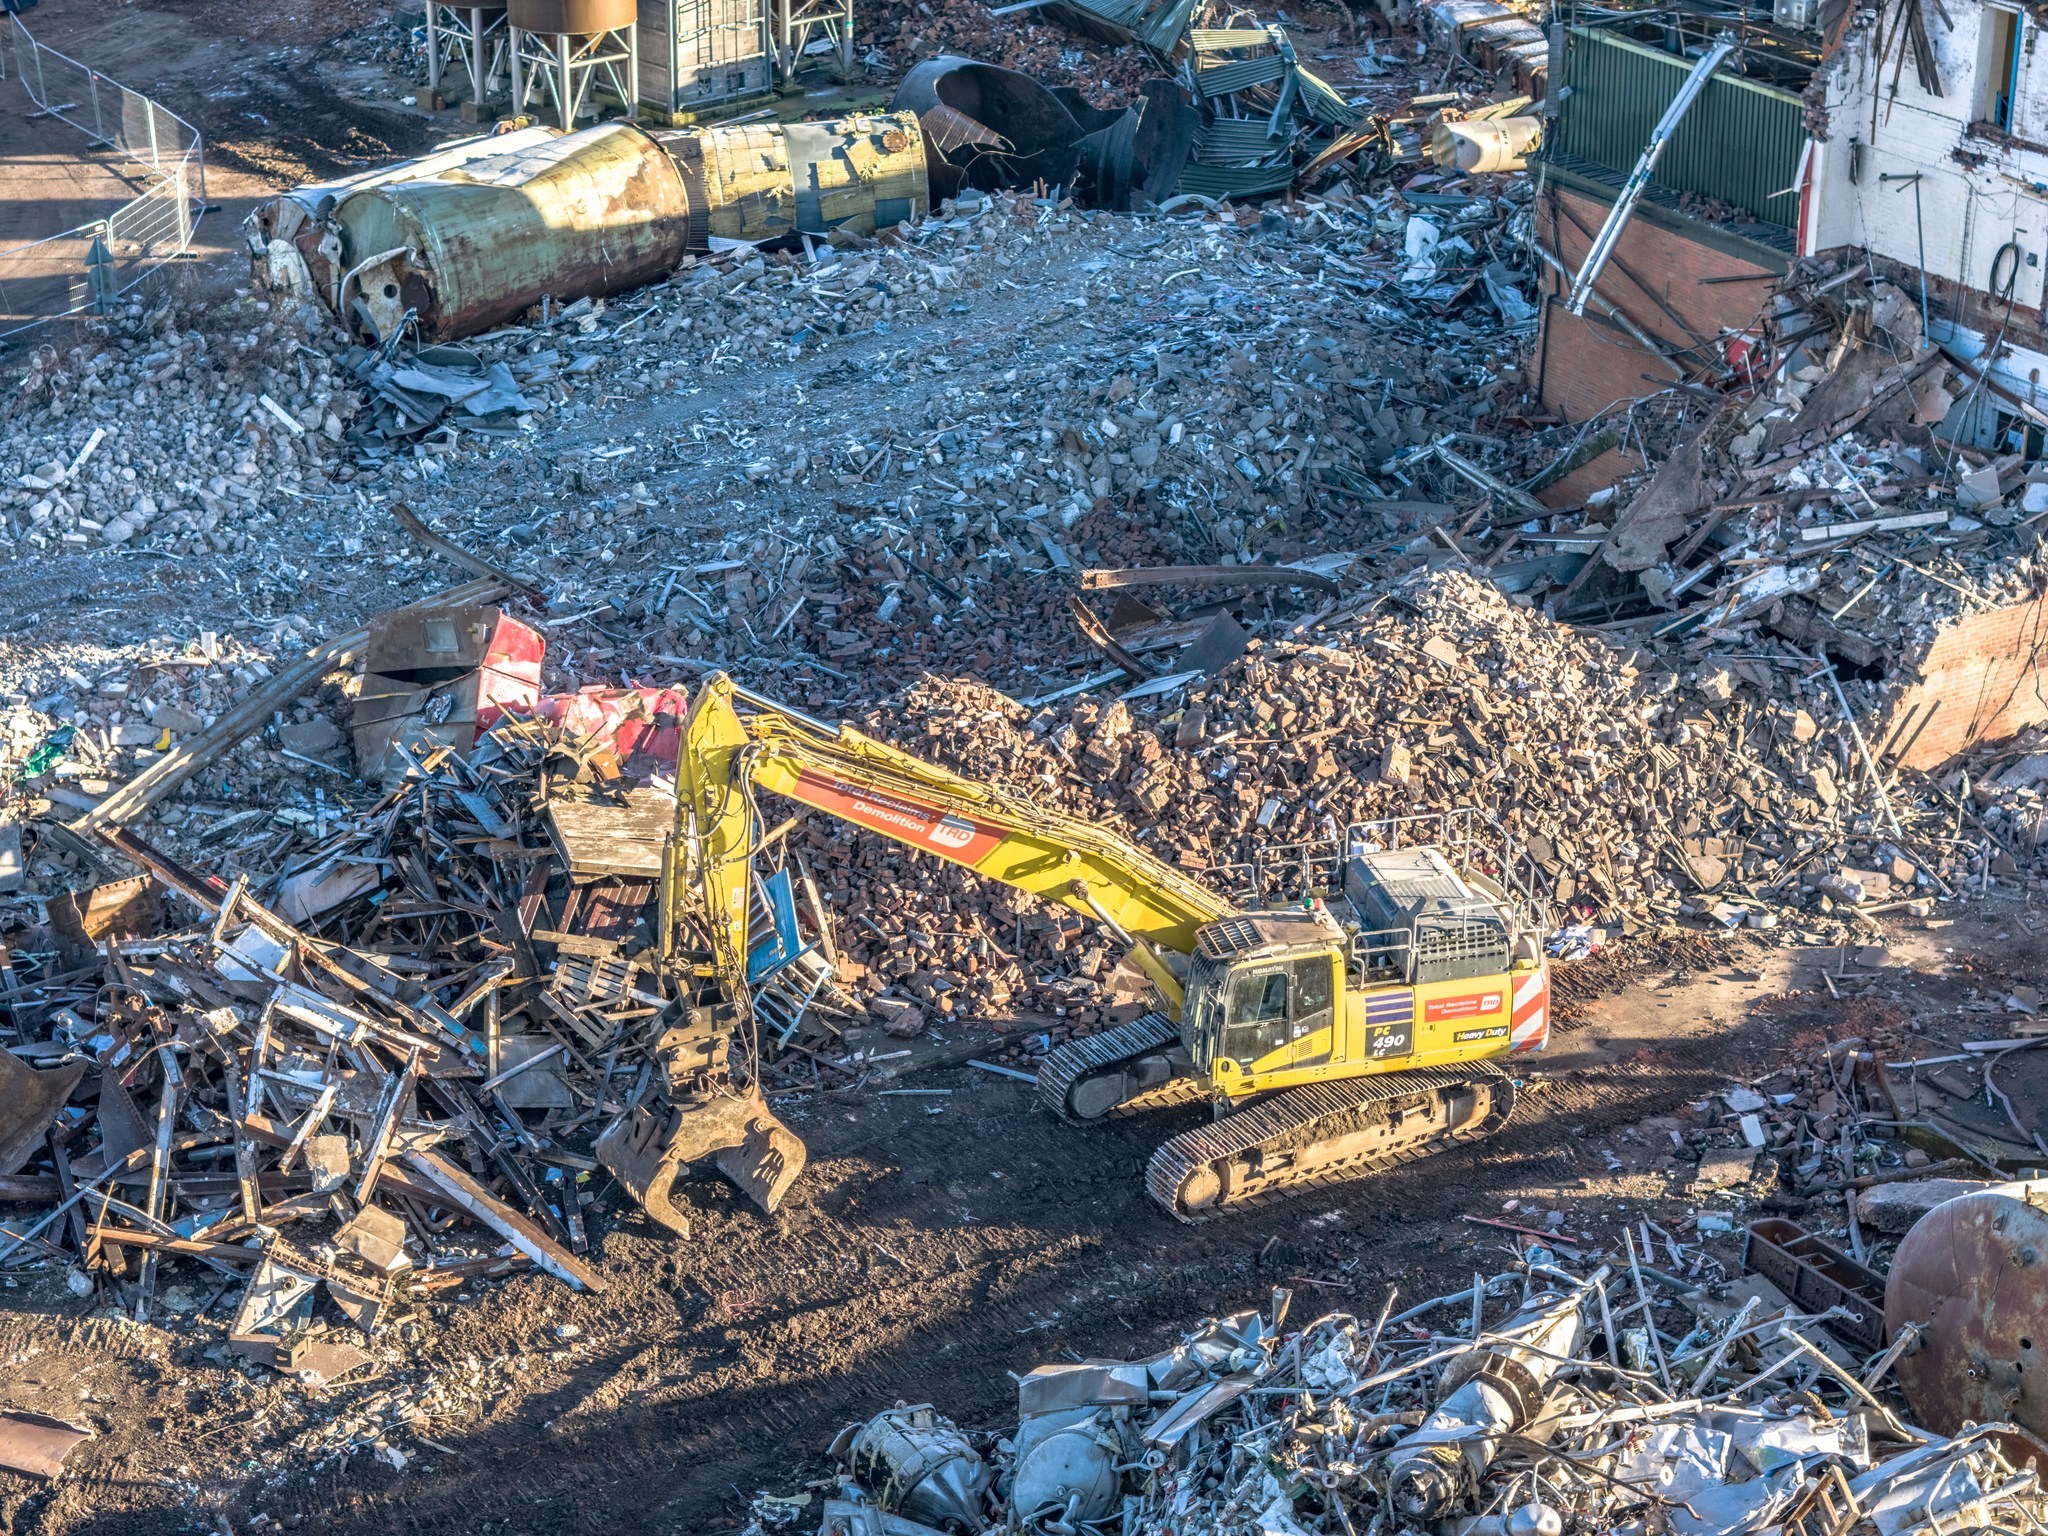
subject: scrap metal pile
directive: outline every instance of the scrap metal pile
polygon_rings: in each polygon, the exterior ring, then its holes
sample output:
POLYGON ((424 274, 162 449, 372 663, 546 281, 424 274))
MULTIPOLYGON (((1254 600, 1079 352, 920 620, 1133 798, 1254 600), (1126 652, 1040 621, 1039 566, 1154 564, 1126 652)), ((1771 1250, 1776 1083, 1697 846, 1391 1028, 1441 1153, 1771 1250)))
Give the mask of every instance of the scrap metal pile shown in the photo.
POLYGON ((332 1320, 375 1334, 427 1295, 530 1263, 578 1290, 604 1288, 589 1264, 585 1208, 608 1169, 667 1226, 682 1226, 666 1187, 684 1161, 712 1160, 769 1210, 802 1168, 803 1152, 748 1089, 750 1057, 728 1052, 731 1017, 705 998, 688 963, 668 964, 654 899, 676 801, 653 781, 674 773, 680 696, 653 689, 538 697, 539 637, 490 608, 406 610, 375 625, 354 721, 358 764, 393 787, 355 811, 333 805, 272 872, 224 880, 194 872, 119 824, 101 823, 101 837, 146 874, 48 901, 48 925, 14 929, 0 974, 0 1006, 16 1044, 0 1054, 0 1199, 24 1204, 0 1234, 0 1263, 60 1261, 82 1296, 113 1280, 138 1321, 163 1315, 156 1270, 167 1254, 192 1258, 243 1288, 230 1335, 235 1351, 263 1363, 328 1380, 371 1358, 327 1333, 332 1320))
POLYGON ((1134 104, 1119 108, 1094 108, 1072 87, 1048 87, 1018 72, 946 54, 917 65, 898 88, 893 106, 916 114, 924 129, 933 196, 942 200, 964 189, 1067 188, 1082 206, 1123 211, 1174 207, 1178 199, 1250 198, 1275 194, 1370 147, 1381 155, 1372 168, 1384 174, 1396 150, 1385 120, 1356 135, 1363 114, 1304 65, 1284 27, 1193 28, 1169 47, 1180 59, 1179 74, 1145 81, 1134 104))
POLYGON ((1630 1245, 1590 1273, 1567 1272, 1550 1251, 1534 1246, 1507 1272, 1397 1313, 1393 1292, 1372 1320, 1337 1312, 1284 1332, 1289 1293, 1277 1291, 1270 1309, 1206 1321, 1169 1350, 1144 1360, 1047 1363, 1018 1378, 1018 1424, 998 1441, 966 1435, 929 1405, 899 1406, 841 1434, 832 1451, 844 1471, 807 1494, 757 1498, 752 1532, 817 1529, 823 1536, 928 1536, 929 1532, 1119 1532, 1126 1536, 1339 1536, 1432 1529, 1470 1536, 1562 1536, 1562 1532, 1723 1536, 1766 1531, 1810 1536, 2039 1529, 2048 1516, 2032 1435, 2011 1425, 1986 1424, 1943 1437, 1906 1422, 1886 1400, 1899 1351, 1849 1353, 1829 1332, 1837 1314, 1806 1312, 1754 1279, 1730 1284, 1708 1260, 1684 1278, 1651 1268, 1630 1245))

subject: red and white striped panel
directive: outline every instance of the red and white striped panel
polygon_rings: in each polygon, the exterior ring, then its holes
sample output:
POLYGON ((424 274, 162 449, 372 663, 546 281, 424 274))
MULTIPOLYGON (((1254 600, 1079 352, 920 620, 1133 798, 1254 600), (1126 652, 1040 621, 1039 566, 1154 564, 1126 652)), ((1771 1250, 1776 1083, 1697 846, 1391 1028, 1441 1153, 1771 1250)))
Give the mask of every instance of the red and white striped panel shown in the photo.
POLYGON ((1515 987, 1511 1019, 1511 1055, 1543 1050, 1547 1045, 1549 1030, 1547 966, 1519 980, 1515 987))

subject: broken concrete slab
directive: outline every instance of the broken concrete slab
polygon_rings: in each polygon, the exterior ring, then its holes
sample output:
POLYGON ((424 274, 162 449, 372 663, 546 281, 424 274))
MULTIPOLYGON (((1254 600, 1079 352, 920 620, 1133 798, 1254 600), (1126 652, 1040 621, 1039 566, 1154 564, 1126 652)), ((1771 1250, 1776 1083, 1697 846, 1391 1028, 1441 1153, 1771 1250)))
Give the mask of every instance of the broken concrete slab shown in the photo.
POLYGON ((1882 1233, 1902 1236, 1926 1213, 1946 1201, 1990 1186, 1986 1181, 1951 1178, 1930 1178, 1907 1182, 1886 1183, 1858 1192, 1855 1198, 1856 1212, 1859 1219, 1882 1233))
POLYGON ((1710 1193, 1746 1185, 1754 1178, 1758 1155, 1756 1149, 1745 1147, 1711 1149, 1702 1155, 1690 1187, 1694 1194, 1710 1193))

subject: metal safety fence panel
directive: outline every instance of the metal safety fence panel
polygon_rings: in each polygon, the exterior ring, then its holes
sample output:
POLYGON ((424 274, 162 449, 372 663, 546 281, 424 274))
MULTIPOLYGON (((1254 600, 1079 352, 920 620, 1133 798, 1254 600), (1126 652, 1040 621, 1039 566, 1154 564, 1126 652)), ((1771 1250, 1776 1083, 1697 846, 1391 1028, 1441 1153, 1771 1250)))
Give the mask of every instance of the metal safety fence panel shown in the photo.
POLYGON ((0 250, 0 339, 55 319, 107 307, 166 260, 189 253, 206 195, 203 139, 196 129, 163 106, 38 41, 15 13, 8 15, 8 35, 12 56, 7 68, 35 108, 33 116, 65 124, 82 137, 81 149, 108 173, 110 211, 96 219, 0 250))

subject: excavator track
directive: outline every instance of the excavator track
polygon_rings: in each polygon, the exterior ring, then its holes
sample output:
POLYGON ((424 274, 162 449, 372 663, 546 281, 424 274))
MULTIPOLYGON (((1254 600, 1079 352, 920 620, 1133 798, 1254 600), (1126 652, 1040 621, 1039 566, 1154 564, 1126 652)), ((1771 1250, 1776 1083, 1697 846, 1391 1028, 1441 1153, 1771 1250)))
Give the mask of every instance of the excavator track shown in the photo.
POLYGON ((1498 1068, 1481 1063, 1453 1068, 1426 1068, 1285 1089, 1160 1145, 1148 1165, 1147 1193, 1179 1219, 1191 1223, 1318 1186, 1378 1172, 1497 1132, 1512 1115, 1515 1080, 1498 1068))
POLYGON ((1178 1027, 1162 1013, 1153 1010, 1121 1026, 1063 1044, 1042 1059, 1036 1076, 1040 1099, 1061 1118, 1077 1123, 1199 1100, 1204 1094, 1195 1079, 1170 1079, 1114 1103, 1105 1110, 1090 1102, 1089 1089, 1096 1089, 1096 1097, 1118 1090, 1107 1087, 1107 1080, 1121 1078, 1131 1064, 1147 1056, 1163 1055, 1179 1045, 1178 1027))

